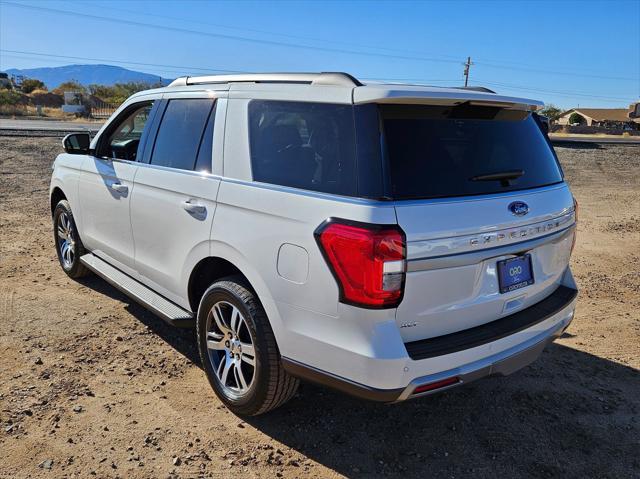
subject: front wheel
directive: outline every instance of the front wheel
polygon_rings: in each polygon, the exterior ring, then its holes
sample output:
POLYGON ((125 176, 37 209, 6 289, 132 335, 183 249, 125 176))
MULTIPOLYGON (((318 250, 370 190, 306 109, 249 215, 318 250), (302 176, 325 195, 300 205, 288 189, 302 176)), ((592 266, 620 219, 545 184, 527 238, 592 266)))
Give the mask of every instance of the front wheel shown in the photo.
POLYGON ((290 399, 295 394, 299 381, 285 372, 281 364, 279 351, 272 330, 265 312, 254 293, 245 286, 241 278, 229 277, 214 283, 204 294, 199 306, 197 320, 198 346, 203 366, 209 381, 216 394, 225 405, 233 412, 240 415, 258 415, 278 407, 290 399))
POLYGON ((80 257, 86 253, 79 236, 78 232, 70 206, 67 200, 61 200, 56 206, 53 215, 54 239, 56 246, 56 250, 59 261, 62 268, 68 276, 75 279, 86 275, 90 272, 80 261, 80 257))

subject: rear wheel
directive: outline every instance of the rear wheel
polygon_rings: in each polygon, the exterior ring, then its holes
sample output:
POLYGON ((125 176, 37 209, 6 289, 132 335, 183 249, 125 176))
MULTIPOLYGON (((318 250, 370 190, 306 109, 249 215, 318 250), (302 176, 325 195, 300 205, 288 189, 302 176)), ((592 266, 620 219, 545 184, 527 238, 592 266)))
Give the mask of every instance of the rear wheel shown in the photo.
POLYGON ((198 345, 202 363, 210 383, 219 399, 233 412, 240 415, 258 415, 280 406, 294 395, 298 386, 298 380, 287 374, 282 367, 278 348, 265 312, 254 293, 247 288, 239 277, 229 277, 214 283, 204 294, 199 306, 197 320, 198 345))
POLYGON ((86 275, 90 272, 80 261, 80 257, 86 253, 79 236, 71 209, 67 200, 61 200, 56 206, 53 215, 54 239, 56 246, 57 255, 61 266, 65 273, 72 278, 79 278, 86 275))

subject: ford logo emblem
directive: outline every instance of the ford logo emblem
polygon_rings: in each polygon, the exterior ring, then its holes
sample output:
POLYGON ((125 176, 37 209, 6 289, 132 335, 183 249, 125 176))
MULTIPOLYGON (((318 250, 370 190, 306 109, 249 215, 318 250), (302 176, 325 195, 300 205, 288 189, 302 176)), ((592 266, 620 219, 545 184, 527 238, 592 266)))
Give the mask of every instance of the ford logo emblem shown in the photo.
POLYGON ((522 216, 526 215, 529 211, 529 206, 525 203, 521 201, 516 201, 509 204, 508 208, 511 213, 516 216, 522 216))

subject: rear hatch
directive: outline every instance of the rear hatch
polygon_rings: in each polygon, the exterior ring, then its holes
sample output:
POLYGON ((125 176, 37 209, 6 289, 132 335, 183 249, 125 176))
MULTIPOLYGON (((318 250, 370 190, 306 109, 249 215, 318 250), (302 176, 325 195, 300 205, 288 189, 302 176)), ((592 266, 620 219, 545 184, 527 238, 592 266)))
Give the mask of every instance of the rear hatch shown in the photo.
POLYGON ((397 222, 407 235, 407 271, 404 295, 395 315, 405 342, 443 335, 481 325, 516 312, 542 300, 556 289, 568 264, 574 235, 574 208, 572 195, 563 180, 562 172, 554 152, 534 115, 524 109, 505 108, 499 105, 466 102, 451 106, 380 104, 379 109, 386 169, 386 190, 396 205, 397 222))

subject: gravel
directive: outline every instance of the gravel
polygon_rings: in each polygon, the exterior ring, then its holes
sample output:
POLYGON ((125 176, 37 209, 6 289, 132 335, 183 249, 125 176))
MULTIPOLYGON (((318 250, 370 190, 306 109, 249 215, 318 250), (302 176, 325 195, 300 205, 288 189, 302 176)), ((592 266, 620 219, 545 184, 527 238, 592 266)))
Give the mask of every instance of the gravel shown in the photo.
POLYGON ((566 334, 551 345, 537 362, 507 378, 491 378, 434 396, 397 405, 368 403, 305 383, 294 400, 268 416, 237 419, 216 399, 200 369, 191 331, 174 330, 98 278, 90 277, 76 283, 62 273, 53 248, 48 195, 51 162, 60 150, 59 138, 0 137, 0 392, 0 478, 47 477, 250 477, 263 478, 364 477, 561 477, 640 478, 640 251, 640 147, 557 148, 559 157, 580 206, 579 235, 572 266, 581 289, 576 318, 566 334))

